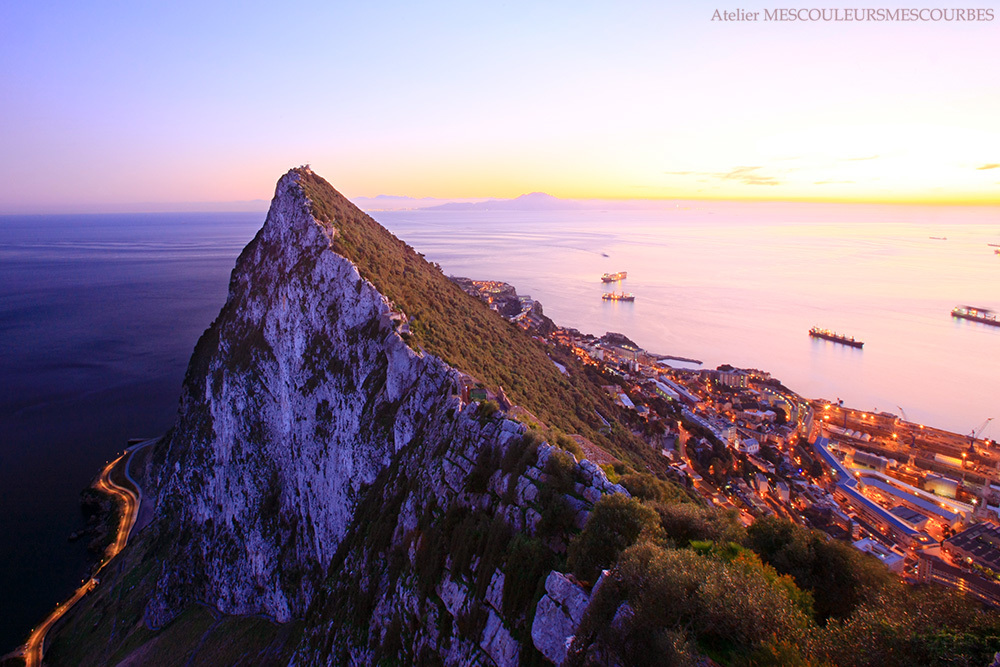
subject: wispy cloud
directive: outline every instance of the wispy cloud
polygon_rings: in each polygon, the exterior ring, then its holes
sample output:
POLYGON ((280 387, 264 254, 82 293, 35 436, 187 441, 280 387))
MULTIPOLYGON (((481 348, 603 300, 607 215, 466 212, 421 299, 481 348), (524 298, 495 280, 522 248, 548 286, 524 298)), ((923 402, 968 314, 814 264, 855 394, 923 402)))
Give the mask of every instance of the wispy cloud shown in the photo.
POLYGON ((726 180, 734 180, 751 185, 777 185, 781 183, 776 177, 762 175, 759 170, 763 168, 759 166, 746 166, 742 167, 738 167, 720 177, 726 180))
POLYGON ((1000 168, 1000 163, 990 163, 981 166, 976 169, 979 170, 988 170, 993 169, 1000 168))
POLYGON ((760 166, 738 166, 727 172, 670 171, 664 173, 668 175, 691 176, 701 176, 710 177, 723 180, 731 180, 750 185, 780 185, 781 181, 777 178, 772 176, 766 175, 759 171, 764 168, 760 166))

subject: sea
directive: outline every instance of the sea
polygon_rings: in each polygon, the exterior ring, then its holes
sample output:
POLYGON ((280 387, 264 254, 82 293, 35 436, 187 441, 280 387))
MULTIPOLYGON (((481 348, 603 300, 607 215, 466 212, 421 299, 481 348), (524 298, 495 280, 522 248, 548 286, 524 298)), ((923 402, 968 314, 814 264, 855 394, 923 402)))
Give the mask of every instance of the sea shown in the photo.
MULTIPOLYGON (((373 217, 451 275, 507 281, 539 302, 555 323, 595 334, 622 332, 650 352, 699 360, 688 367, 714 368, 721 364, 765 370, 802 396, 842 401, 853 408, 899 413, 914 422, 1000 439, 1000 329, 951 317, 956 304, 1000 310, 1000 257, 989 244, 1000 244, 1000 209, 989 207, 720 202, 677 202, 675 206, 644 210, 597 209, 545 211, 427 210, 372 212, 373 217), (861 350, 808 336, 814 325, 865 341, 861 350), (632 292, 634 302, 604 302, 603 291, 632 292), (627 271, 620 284, 602 284, 602 273, 627 271)), ((57 602, 69 595, 87 572, 85 545, 66 538, 83 525, 78 494, 130 438, 162 435, 174 420, 183 375, 194 344, 222 307, 235 258, 264 221, 264 213, 0 216, 0 600, 0 655, 15 647, 57 602)))

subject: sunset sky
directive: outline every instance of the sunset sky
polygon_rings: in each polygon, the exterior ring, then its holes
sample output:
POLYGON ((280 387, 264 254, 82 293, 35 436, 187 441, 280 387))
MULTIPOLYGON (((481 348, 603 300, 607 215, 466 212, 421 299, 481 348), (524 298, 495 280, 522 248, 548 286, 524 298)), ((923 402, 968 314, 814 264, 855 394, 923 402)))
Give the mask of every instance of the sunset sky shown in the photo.
MULTIPOLYGON (((964 3, 993 9, 993 21, 880 23, 766 22, 762 12, 773 4, 745 3, 740 8, 761 13, 759 22, 713 22, 714 10, 732 11, 737 6, 664 2, 346 3, 332 2, 54 2, 0 4, 0 213, 141 210, 177 202, 222 202, 270 198, 276 178, 288 168, 306 162, 348 196, 512 197, 531 191, 585 198, 737 198, 1000 203, 1000 10, 995 3, 964 3)), ((907 2, 908 7, 952 6, 907 2)), ((897 6, 859 2, 852 6, 897 6)))

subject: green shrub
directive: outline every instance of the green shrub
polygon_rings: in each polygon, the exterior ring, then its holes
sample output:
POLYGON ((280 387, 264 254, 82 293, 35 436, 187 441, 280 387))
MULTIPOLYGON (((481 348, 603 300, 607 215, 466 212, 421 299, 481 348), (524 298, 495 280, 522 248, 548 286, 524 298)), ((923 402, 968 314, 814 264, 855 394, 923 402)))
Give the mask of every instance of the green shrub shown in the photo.
MULTIPOLYGON (((539 584, 544 584, 543 579, 552 568, 555 560, 553 552, 540 540, 516 533, 506 548, 506 564, 504 568, 503 611, 506 617, 515 618, 523 614, 532 615, 534 610, 533 604, 539 591, 539 584)), ((528 618, 528 628, 532 619, 528 618)))
POLYGON ((551 450, 545 465, 545 472, 549 475, 550 483, 555 490, 561 493, 568 493, 572 491, 574 483, 574 474, 576 463, 570 454, 562 451, 555 450, 551 450))
POLYGON ((796 526, 790 522, 772 517, 765 517, 754 522, 747 531, 747 545, 765 561, 780 573, 790 575, 800 587, 813 593, 818 617, 822 623, 829 617, 846 618, 863 602, 879 595, 887 588, 898 591, 900 582, 881 563, 846 544, 826 539, 823 534, 796 526))
POLYGON ((661 480, 647 473, 630 473, 621 476, 619 482, 632 496, 645 501, 670 502, 688 502, 692 499, 679 487, 673 483, 661 480))
POLYGON ((799 642, 803 639, 810 622, 789 596, 787 588, 766 573, 759 561, 739 560, 730 563, 700 556, 691 550, 664 549, 649 543, 635 545, 623 553, 615 572, 622 594, 635 612, 624 634, 626 639, 637 653, 654 648, 651 640, 664 630, 687 629, 705 649, 722 654, 752 650, 777 636, 799 642))
POLYGON ((578 443, 571 437, 556 430, 553 431, 552 444, 553 444, 574 455, 578 460, 584 458, 584 454, 582 449, 578 443))
POLYGON ((483 493, 487 490, 489 479, 500 466, 500 456, 494 447, 486 447, 479 452, 476 463, 466 479, 465 487, 468 492, 475 493, 483 493))
POLYGON ((543 486, 540 496, 541 518, 536 528, 537 535, 541 537, 563 537, 574 528, 575 512, 567 503, 564 496, 555 492, 550 486, 543 486))
POLYGON ((521 475, 525 470, 537 460, 537 448, 544 440, 538 432, 533 430, 528 430, 520 439, 509 443, 500 464, 504 474, 512 474, 516 477, 521 475))
POLYGON ((675 503, 671 504, 653 503, 652 506, 658 514, 661 527, 665 536, 679 546, 685 546, 693 540, 701 540, 743 543, 747 534, 739 519, 739 514, 734 510, 720 510, 691 503, 675 503))
POLYGON ((606 494, 596 503, 584 529, 570 544, 568 555, 568 565, 580 580, 594 582, 603 569, 612 566, 620 553, 640 539, 657 539, 660 535, 658 516, 654 510, 643 505, 639 501, 620 494, 606 494))
POLYGON ((603 464, 599 467, 604 471, 608 481, 614 484, 620 483, 621 475, 616 471, 615 466, 609 463, 610 464, 603 464))
POLYGON ((476 410, 476 417, 483 425, 492 418, 500 408, 497 402, 492 400, 486 400, 479 404, 476 410))

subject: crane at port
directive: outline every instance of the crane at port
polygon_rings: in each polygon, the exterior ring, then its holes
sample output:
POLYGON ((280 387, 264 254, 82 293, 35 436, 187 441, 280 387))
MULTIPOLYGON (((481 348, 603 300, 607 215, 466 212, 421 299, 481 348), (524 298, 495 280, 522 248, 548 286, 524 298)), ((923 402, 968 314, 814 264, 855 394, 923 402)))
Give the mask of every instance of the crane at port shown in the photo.
POLYGON ((994 420, 991 416, 970 432, 970 438, 972 442, 978 439, 986 429, 989 424, 994 420))
MULTIPOLYGON (((896 408, 897 407, 900 411, 904 422, 910 425, 910 421, 903 407, 897 404, 896 408)), ((910 430, 911 440, 910 444, 911 448, 915 448, 915 436, 916 434, 914 430, 910 430)))

